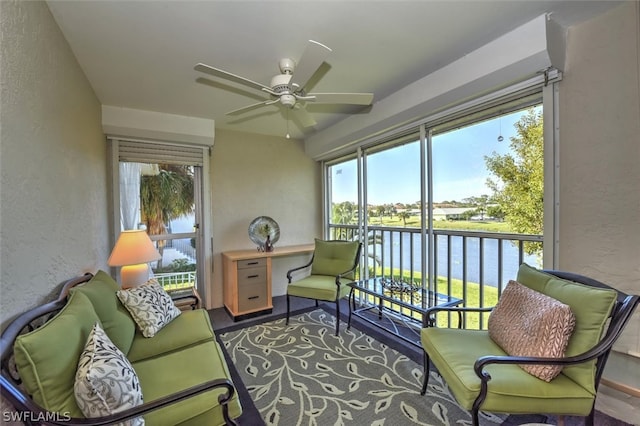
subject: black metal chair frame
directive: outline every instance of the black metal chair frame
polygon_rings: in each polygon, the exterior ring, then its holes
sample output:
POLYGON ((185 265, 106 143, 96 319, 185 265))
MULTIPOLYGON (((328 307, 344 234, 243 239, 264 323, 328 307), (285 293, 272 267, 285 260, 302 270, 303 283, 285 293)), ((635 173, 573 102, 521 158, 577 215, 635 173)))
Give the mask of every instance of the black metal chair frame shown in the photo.
POLYGON ((85 275, 71 279, 65 282, 58 298, 52 302, 39 306, 20 315, 3 331, 0 337, 0 394, 13 405, 21 421, 27 425, 57 425, 64 426, 87 425, 110 425, 138 417, 147 413, 192 397, 215 388, 222 388, 226 391, 218 396, 218 402, 221 406, 224 419, 227 425, 237 425, 236 421, 229 417, 228 405, 235 393, 235 387, 229 379, 217 379, 209 381, 123 411, 112 415, 92 418, 74 418, 62 413, 57 413, 49 411, 37 404, 24 390, 21 385, 21 379, 13 361, 13 349, 16 338, 21 334, 32 331, 43 325, 60 311, 66 304, 69 290, 75 286, 87 282, 92 278, 94 274, 86 273, 85 275))
MULTIPOLYGON (((336 297, 335 301, 336 307, 336 326, 335 335, 339 336, 340 312, 340 290, 342 285, 348 284, 340 282, 348 274, 354 273, 359 264, 362 248, 362 243, 359 243, 352 268, 335 276, 336 292, 336 297)), ((315 251, 307 264, 291 269, 287 273, 288 284, 291 284, 293 279, 293 273, 307 268, 311 266, 315 257, 315 251)), ((290 309, 290 296, 288 292, 286 300, 287 304, 286 320, 286 324, 289 325, 290 309)), ((330 240, 327 242, 348 242, 344 240, 330 240)), ((317 308, 319 305, 318 299, 313 299, 317 308)), ((353 282, 353 280, 349 278, 349 282, 353 282)), ((294 296, 298 298, 302 296, 294 296)))
MULTIPOLYGON (((597 391, 610 351, 632 316, 634 310, 640 301, 640 295, 629 295, 591 278, 574 273, 552 270, 543 271, 559 278, 595 287, 615 290, 619 294, 610 315, 610 320, 607 330, 597 345, 584 353, 574 356, 562 358, 550 358, 503 356, 484 356, 477 359, 474 364, 474 371, 481 381, 481 390, 472 407, 472 424, 475 426, 479 425, 479 412, 488 392, 491 378, 485 367, 491 364, 514 364, 573 365, 596 359, 595 387, 597 391)), ((483 308, 445 307, 432 309, 429 313, 433 315, 427 326, 435 325, 435 314, 442 311, 451 312, 456 312, 460 315, 470 312, 490 312, 493 307, 483 308)), ((424 350, 424 376, 421 394, 424 395, 428 386, 430 357, 424 350)), ((591 411, 585 418, 585 426, 593 426, 595 411, 595 395, 591 411)), ((458 329, 462 327, 462 321, 459 321, 458 329)))

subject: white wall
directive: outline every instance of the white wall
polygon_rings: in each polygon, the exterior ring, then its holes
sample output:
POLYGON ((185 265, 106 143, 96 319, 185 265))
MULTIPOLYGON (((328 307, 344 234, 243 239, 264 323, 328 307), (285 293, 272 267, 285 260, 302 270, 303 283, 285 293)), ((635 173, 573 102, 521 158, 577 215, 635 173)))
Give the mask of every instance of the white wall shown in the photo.
MULTIPOLYGON (((640 2, 630 1, 593 20, 570 29, 568 36, 567 65, 560 87, 560 247, 560 268, 594 277, 626 292, 640 294, 640 25, 640 2)), ((640 311, 636 310, 633 321, 627 328, 615 349, 623 352, 633 351, 640 356, 640 311)))
MULTIPOLYGON (((273 218, 280 226, 280 239, 275 246, 295 245, 313 242, 314 237, 320 237, 322 226, 320 165, 307 156, 302 142, 278 137, 261 136, 225 130, 217 130, 211 159, 212 189, 214 276, 213 283, 213 307, 222 307, 222 266, 221 251, 256 248, 248 236, 248 226, 254 218, 265 215, 273 218)), ((286 294, 286 271, 305 262, 309 256, 293 256, 273 259, 272 266, 273 287, 272 292, 274 296, 286 294)))
POLYGON ((73 275, 106 267, 109 250, 107 203, 106 146, 101 130, 101 112, 99 102, 44 2, 0 1, 0 18, 2 37, 0 61, 2 89, 0 111, 0 141, 1 145, 0 168, 0 192, 2 201, 0 205, 0 321, 3 325, 15 315, 51 298, 59 283, 73 275))

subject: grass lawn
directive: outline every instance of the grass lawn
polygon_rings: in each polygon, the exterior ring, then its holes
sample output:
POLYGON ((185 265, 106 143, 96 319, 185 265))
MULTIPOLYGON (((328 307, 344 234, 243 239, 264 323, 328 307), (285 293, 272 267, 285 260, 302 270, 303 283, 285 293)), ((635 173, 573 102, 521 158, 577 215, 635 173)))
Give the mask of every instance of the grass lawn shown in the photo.
MULTIPOLYGON (((481 231, 510 233, 512 231, 506 222, 488 221, 453 221, 435 220, 433 224, 434 229, 464 230, 481 231)), ((410 228, 420 228, 420 216, 411 216, 406 222, 406 226, 402 219, 395 217, 391 218, 387 217, 382 217, 382 224, 379 218, 370 218, 369 224, 373 226, 405 227, 410 228)))

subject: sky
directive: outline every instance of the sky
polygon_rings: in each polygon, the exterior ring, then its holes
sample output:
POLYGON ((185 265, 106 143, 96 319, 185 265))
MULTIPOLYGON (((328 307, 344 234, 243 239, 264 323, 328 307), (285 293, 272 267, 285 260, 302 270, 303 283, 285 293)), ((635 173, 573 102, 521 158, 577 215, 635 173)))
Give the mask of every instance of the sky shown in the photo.
MULTIPOLYGON (((527 111, 525 110, 439 135, 433 137, 433 202, 458 201, 472 196, 491 195, 491 191, 486 185, 486 181, 490 174, 486 168, 484 157, 497 153, 501 155, 511 152, 509 139, 516 134, 514 125, 527 111), (498 141, 499 136, 503 137, 503 141, 498 141)), ((368 186, 367 202, 374 205, 394 203, 413 203, 420 200, 420 183, 419 143, 410 143, 403 146, 369 155, 367 164, 368 186)), ((354 160, 332 167, 332 179, 333 183, 332 202, 348 201, 357 202, 356 162, 354 160)))

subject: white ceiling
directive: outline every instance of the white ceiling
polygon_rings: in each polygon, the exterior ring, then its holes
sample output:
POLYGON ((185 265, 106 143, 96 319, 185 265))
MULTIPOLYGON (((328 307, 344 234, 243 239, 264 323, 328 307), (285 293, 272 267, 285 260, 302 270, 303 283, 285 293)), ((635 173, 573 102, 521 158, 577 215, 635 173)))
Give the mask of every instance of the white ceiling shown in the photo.
MULTIPOLYGON (((49 7, 102 104, 197 117, 214 119, 217 128, 283 136, 287 131, 285 108, 269 106, 239 116, 226 116, 226 112, 266 99, 259 91, 194 71, 194 64, 201 62, 267 85, 273 75, 278 74, 278 60, 287 57, 298 60, 309 39, 321 42, 333 50, 307 87, 317 92, 372 92, 376 102, 544 13, 551 13, 554 20, 566 27, 591 18, 619 4, 613 1, 504 0, 498 1, 348 1, 275 1, 67 1, 49 0, 49 7), (208 85, 195 80, 203 77, 208 78, 208 85)), ((307 104, 306 109, 318 123, 315 128, 300 129, 293 120, 288 124, 292 137, 303 139, 330 126, 352 114, 367 114, 368 107, 317 105, 307 104)))

